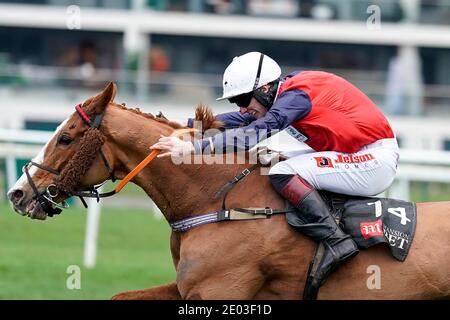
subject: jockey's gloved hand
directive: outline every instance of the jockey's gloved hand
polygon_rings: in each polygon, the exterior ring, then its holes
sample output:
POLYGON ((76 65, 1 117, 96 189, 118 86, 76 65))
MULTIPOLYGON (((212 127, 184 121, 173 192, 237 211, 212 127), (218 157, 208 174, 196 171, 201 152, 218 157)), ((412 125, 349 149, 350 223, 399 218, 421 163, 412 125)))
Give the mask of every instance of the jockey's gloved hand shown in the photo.
POLYGON ((272 165, 277 163, 282 159, 281 154, 275 151, 270 151, 267 153, 263 153, 259 155, 259 162, 263 165, 272 165))
POLYGON ((161 158, 168 157, 170 156, 176 158, 181 158, 190 154, 194 153, 194 148, 193 144, 189 141, 184 141, 176 137, 171 137, 161 136, 158 142, 150 147, 151 150, 159 150, 162 152, 156 157, 161 158))
POLYGON ((267 165, 277 163, 279 159, 280 155, 277 151, 270 150, 267 146, 257 146, 249 150, 249 154, 251 162, 257 159, 259 163, 263 165, 267 165))

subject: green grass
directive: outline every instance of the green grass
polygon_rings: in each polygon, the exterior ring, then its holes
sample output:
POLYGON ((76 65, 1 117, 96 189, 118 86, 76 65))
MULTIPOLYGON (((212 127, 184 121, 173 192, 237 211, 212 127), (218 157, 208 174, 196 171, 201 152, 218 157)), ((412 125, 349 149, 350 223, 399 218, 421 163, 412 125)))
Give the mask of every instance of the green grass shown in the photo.
POLYGON ((450 201, 450 184, 439 183, 417 182, 411 182, 411 201, 420 202, 448 201, 450 201))
MULTIPOLYGON (((147 196, 144 191, 140 187, 133 183, 128 183, 120 192, 121 197, 122 196, 140 196, 147 197, 147 196)), ((111 181, 107 181, 103 187, 104 192, 114 190, 120 182, 121 181, 117 181, 114 183, 111 181)))
POLYGON ((170 282, 176 279, 169 248, 169 226, 164 219, 158 220, 149 211, 133 209, 132 213, 122 209, 103 208, 102 212, 98 242, 97 266, 93 269, 83 268, 83 253, 86 219, 86 210, 81 208, 72 208, 65 211, 59 216, 42 221, 31 220, 13 213, 8 204, 0 203, 0 299, 108 299, 117 292, 145 288, 170 282), (69 276, 66 269, 71 265, 78 265, 81 269, 81 289, 67 290, 66 283, 69 276))

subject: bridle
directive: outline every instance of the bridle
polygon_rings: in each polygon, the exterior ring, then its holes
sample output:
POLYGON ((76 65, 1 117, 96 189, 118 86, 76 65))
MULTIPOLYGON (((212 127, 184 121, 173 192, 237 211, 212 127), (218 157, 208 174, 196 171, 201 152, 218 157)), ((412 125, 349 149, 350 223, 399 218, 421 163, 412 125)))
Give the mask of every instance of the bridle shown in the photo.
MULTIPOLYGON (((88 207, 84 197, 91 198, 96 198, 98 203, 102 197, 103 198, 112 196, 120 192, 124 186, 157 156, 160 151, 155 149, 145 158, 130 172, 124 177, 114 190, 108 192, 102 193, 98 191, 101 186, 109 180, 116 181, 113 170, 100 147, 98 151, 109 174, 109 178, 99 185, 91 187, 91 189, 79 192, 75 191, 66 194, 70 197, 73 196, 78 196, 86 208, 88 207)), ((30 161, 23 168, 23 172, 27 175, 28 182, 31 186, 36 197, 43 210, 51 217, 56 214, 60 214, 68 206, 64 200, 61 205, 52 200, 59 195, 59 190, 55 184, 51 184, 43 192, 39 192, 29 172, 28 166, 33 165, 40 169, 55 175, 61 177, 61 172, 50 167, 46 166, 30 161)), ((92 121, 79 104, 75 108, 82 120, 92 129, 98 130, 104 116, 104 112, 96 115, 92 121)), ((186 133, 191 133, 197 129, 189 128, 187 129, 179 129, 173 132, 170 136, 179 136, 186 133)))
MULTIPOLYGON (((64 201, 61 205, 52 200, 59 195, 59 191, 56 185, 54 184, 49 185, 43 192, 39 192, 37 187, 33 181, 29 171, 29 167, 33 166, 57 176, 61 176, 61 172, 48 166, 44 166, 33 161, 30 161, 24 166, 22 171, 26 174, 28 182, 30 185, 38 202, 46 213, 51 217, 56 214, 60 214, 62 210, 68 207, 67 203, 64 201)), ((91 128, 98 130, 104 116, 104 112, 97 114, 93 120, 91 120, 82 108, 82 107, 79 103, 75 108, 82 120, 91 128)), ((87 197, 98 198, 112 195, 116 192, 110 192, 101 194, 97 191, 103 184, 91 188, 91 189, 84 192, 71 192, 69 196, 78 196, 87 209, 87 204, 83 197, 87 197)), ((107 180, 116 181, 113 170, 110 165, 102 150, 100 148, 99 152, 109 176, 107 180)))

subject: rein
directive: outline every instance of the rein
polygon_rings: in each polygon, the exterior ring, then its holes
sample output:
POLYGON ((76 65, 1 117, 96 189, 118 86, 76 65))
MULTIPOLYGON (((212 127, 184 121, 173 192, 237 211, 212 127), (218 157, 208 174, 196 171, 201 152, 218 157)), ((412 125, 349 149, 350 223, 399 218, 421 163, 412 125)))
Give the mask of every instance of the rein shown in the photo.
MULTIPOLYGON (((51 217, 56 214, 60 214, 62 210, 68 207, 67 203, 64 201, 61 205, 52 200, 57 197, 59 188, 54 184, 49 185, 43 192, 39 193, 38 189, 33 181, 29 172, 29 166, 35 166, 40 169, 61 177, 61 172, 50 167, 46 166, 30 161, 23 168, 23 172, 26 174, 28 181, 32 188, 42 209, 51 217)), ((120 192, 127 183, 131 180, 140 172, 152 161, 156 158, 160 151, 158 150, 154 150, 130 172, 125 176, 115 189, 109 192, 99 193, 98 190, 104 183, 93 187, 89 190, 78 192, 66 192, 70 196, 78 196, 86 209, 88 206, 83 197, 96 198, 98 203, 101 198, 110 197, 120 192)), ((98 130, 105 113, 97 114, 93 120, 90 119, 79 104, 75 108, 80 117, 91 129, 98 130)), ((99 152, 101 157, 109 174, 109 180, 116 181, 113 171, 100 147, 99 152)), ((188 128, 190 129, 181 129, 172 133, 171 136, 178 136, 195 131, 195 129, 188 128)))
MULTIPOLYGON (((160 152, 159 150, 154 150, 145 158, 131 171, 124 177, 114 190, 104 193, 98 193, 96 188, 87 192, 80 192, 74 193, 74 195, 86 197, 90 197, 97 198, 98 201, 101 198, 112 196, 120 192, 127 183, 131 180, 151 162, 153 161, 160 152)), ((171 136, 177 136, 192 132, 197 129, 180 129, 172 133, 171 136)))

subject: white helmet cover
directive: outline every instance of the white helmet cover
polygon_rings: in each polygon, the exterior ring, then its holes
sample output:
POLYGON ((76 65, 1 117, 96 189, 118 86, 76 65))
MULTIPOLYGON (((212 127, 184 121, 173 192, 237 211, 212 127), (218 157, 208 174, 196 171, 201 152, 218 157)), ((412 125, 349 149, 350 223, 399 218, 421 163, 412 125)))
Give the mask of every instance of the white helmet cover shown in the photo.
POLYGON ((266 84, 279 78, 281 74, 281 68, 272 58, 259 52, 250 52, 234 58, 233 60, 226 69, 223 76, 223 96, 216 100, 221 100, 231 98, 246 93, 248 93, 266 84))

